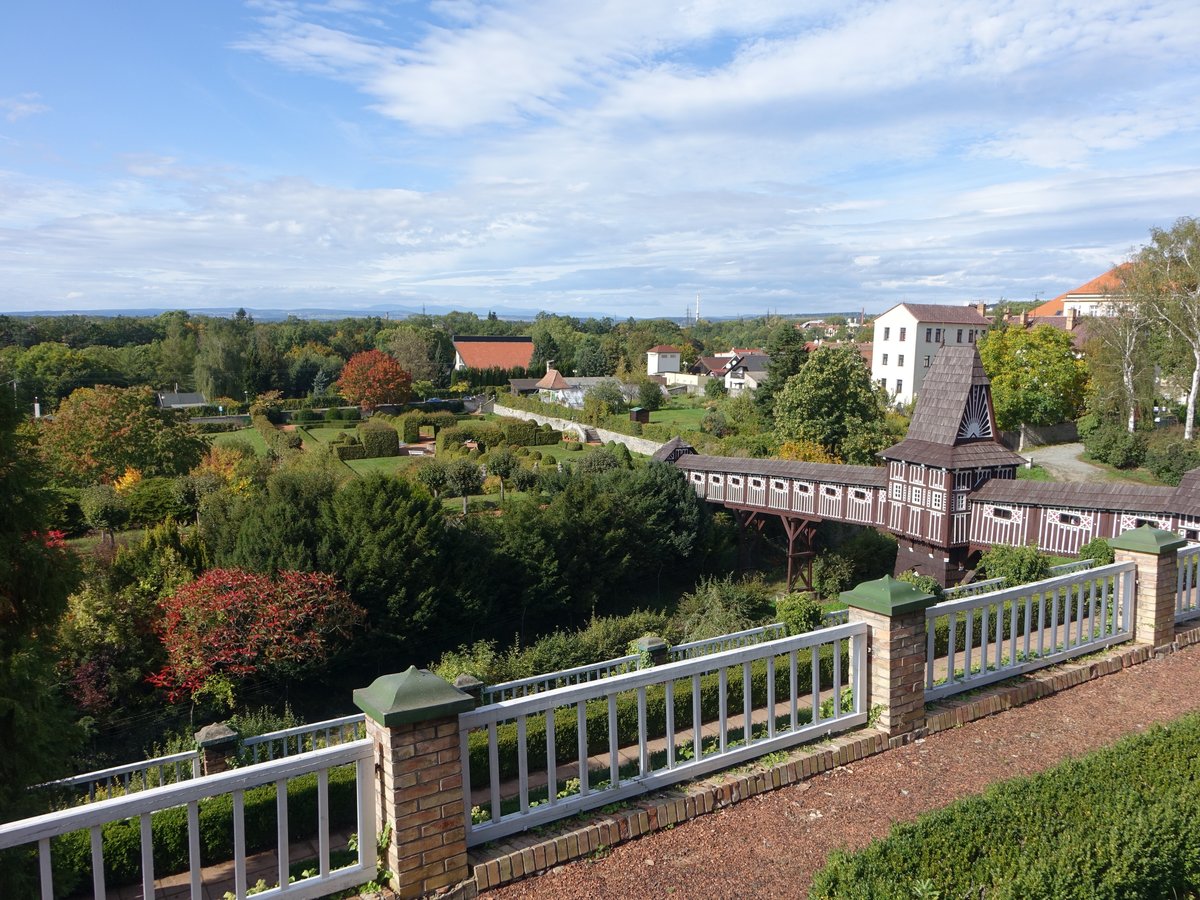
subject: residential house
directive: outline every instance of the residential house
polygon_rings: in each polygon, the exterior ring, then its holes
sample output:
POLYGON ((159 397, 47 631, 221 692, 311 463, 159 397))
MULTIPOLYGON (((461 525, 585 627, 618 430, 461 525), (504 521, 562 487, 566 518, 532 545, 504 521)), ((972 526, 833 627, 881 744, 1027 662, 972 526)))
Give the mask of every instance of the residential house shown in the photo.
POLYGON ((200 392, 181 392, 177 391, 160 391, 156 394, 159 407, 165 409, 190 409, 208 405, 204 394, 200 392))
POLYGON ((766 379, 770 358, 763 353, 746 353, 735 355, 729 361, 724 379, 725 386, 730 396, 736 396, 746 391, 755 391, 766 379))
POLYGON ((1078 316, 1115 316, 1124 291, 1124 273, 1132 264, 1123 263, 1082 285, 1036 307, 1029 312, 1030 317, 1036 319, 1060 316, 1065 318, 1071 311, 1078 316))
POLYGON ((585 396, 590 389, 602 382, 612 382, 618 385, 627 402, 633 402, 638 395, 639 386, 620 383, 610 376, 589 377, 577 376, 564 376, 550 365, 545 375, 535 385, 539 397, 545 402, 551 402, 577 409, 583 409, 585 396))
POLYGON ((526 336, 454 336, 453 341, 455 352, 454 370, 460 370, 470 368, 479 370, 495 368, 506 370, 521 368, 527 369, 531 367, 534 349, 533 338, 526 336))
POLYGON ((651 348, 647 353, 647 373, 652 376, 669 373, 679 373, 681 369, 681 352, 679 348, 667 345, 660 345, 651 348))
POLYGON ((973 346, 992 323, 985 315, 985 305, 981 303, 969 306, 906 303, 892 307, 875 319, 871 363, 872 378, 883 385, 898 405, 909 403, 916 396, 936 354, 943 345, 973 346))

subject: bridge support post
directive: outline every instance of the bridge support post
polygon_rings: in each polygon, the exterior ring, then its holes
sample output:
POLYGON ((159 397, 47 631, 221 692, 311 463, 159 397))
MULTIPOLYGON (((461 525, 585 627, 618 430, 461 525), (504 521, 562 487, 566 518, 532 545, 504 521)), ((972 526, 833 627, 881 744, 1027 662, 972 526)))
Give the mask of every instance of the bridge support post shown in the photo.
POLYGON ((1146 525, 1128 531, 1109 541, 1118 562, 1133 561, 1136 566, 1136 588, 1134 622, 1134 640, 1157 648, 1171 643, 1174 637, 1175 620, 1178 586, 1178 550, 1187 545, 1187 541, 1174 533, 1146 525))
POLYGON ((926 670, 926 608, 937 599, 909 583, 886 576, 877 580, 863 583, 839 596, 850 608, 849 621, 866 623, 868 627, 869 707, 880 707, 879 725, 897 745, 922 732, 925 726, 924 693, 926 670))
POLYGON ((782 516, 781 519, 788 542, 787 553, 787 589, 792 591, 798 576, 805 590, 809 591, 813 590, 812 579, 812 561, 815 554, 812 548, 812 541, 816 530, 814 524, 808 520, 782 516), (795 549, 799 539, 802 549, 795 549))
POLYGON ((386 853, 386 867, 392 874, 392 886, 402 898, 417 898, 466 881, 470 875, 467 858, 463 775, 457 714, 475 708, 475 699, 434 674, 411 667, 404 673, 380 677, 368 687, 354 691, 354 703, 366 713, 366 734, 374 743, 376 767, 376 825, 379 835, 389 824, 393 831, 386 853))

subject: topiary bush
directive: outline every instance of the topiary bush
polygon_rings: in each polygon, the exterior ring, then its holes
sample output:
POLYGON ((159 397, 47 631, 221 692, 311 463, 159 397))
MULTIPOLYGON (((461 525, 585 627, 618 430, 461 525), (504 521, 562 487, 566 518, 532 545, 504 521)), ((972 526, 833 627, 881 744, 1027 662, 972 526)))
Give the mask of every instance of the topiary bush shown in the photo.
POLYGON ((823 627, 824 609, 814 594, 806 592, 790 594, 776 601, 776 609, 775 618, 786 625, 788 634, 792 636, 809 632, 823 627))
POLYGON ((377 421, 373 419, 359 425, 357 430, 360 441, 364 449, 366 458, 376 458, 393 457, 399 455, 399 435, 395 428, 383 421, 377 421))

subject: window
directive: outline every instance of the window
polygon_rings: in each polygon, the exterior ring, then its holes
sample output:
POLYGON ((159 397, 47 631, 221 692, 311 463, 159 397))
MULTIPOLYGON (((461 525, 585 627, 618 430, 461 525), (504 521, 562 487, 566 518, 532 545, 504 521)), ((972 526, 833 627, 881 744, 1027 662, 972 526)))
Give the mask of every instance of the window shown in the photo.
POLYGON ((882 354, 882 365, 886 366, 888 363, 888 355, 889 354, 886 353, 882 354))
POLYGON ((976 330, 972 329, 968 332, 968 339, 969 343, 974 343, 977 334, 976 330))
POLYGON ((991 511, 991 517, 998 520, 1005 521, 1011 521, 1013 517, 1013 513, 1011 509, 994 507, 991 511))
POLYGON ((903 392, 903 379, 897 379, 896 382, 895 393, 898 395, 903 392))
POLYGON ((887 341, 890 337, 890 327, 885 327, 883 331, 883 339, 887 341))
POLYGON ((932 342, 932 334, 933 328, 926 328, 925 333, 925 342, 932 342))
POLYGON ((833 498, 838 496, 838 489, 834 487, 825 486, 822 491, 824 496, 833 498))
POLYGON ((898 360, 897 365, 903 368, 905 358, 903 354, 898 355, 898 360))
POLYGON ((943 334, 943 329, 937 328, 935 332, 935 342, 940 343, 942 342, 943 334))
POLYGON ((811 485, 800 483, 795 483, 795 489, 796 493, 806 495, 811 493, 812 489, 811 485))
POLYGON ((927 355, 923 358, 923 368, 929 369, 930 365, 931 357, 927 355))
POLYGON ((899 331, 899 340, 902 342, 906 340, 906 327, 901 327, 899 331))
POLYGON ((957 329, 957 334, 956 343, 963 343, 963 329, 957 329))
POLYGON ((911 490, 911 503, 915 505, 921 505, 924 501, 924 492, 922 487, 913 487, 911 490))
POLYGON ((868 495, 865 490, 857 489, 852 490, 852 495, 853 499, 860 501, 864 501, 868 499, 868 495))
POLYGON ((943 510, 945 497, 944 493, 937 491, 931 491, 929 497, 931 507, 935 510, 939 511, 943 510))
POLYGON ((903 497, 904 485, 899 483, 893 483, 891 487, 891 495, 893 500, 902 501, 903 497))
POLYGON ((1082 523, 1081 517, 1078 515, 1064 513, 1060 513, 1058 517, 1059 523, 1066 526, 1079 527, 1082 523))

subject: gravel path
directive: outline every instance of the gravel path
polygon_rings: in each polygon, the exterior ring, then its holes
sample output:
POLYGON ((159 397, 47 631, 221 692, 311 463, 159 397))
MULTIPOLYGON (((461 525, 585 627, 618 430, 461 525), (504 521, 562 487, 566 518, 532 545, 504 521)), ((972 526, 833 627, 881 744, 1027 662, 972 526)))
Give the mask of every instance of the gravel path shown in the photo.
POLYGON ((1055 480, 1073 482, 1111 481, 1114 477, 1104 468, 1079 458, 1085 449, 1081 443, 1066 444, 1046 446, 1024 451, 1023 455, 1043 467, 1055 480))
POLYGON ((619 846, 600 859, 579 861, 484 895, 503 898, 694 898, 802 897, 832 849, 858 848, 887 833, 893 821, 907 820, 981 790, 994 781, 1043 771, 1066 758, 1111 744, 1121 737, 1200 708, 1200 645, 1087 683, 1015 709, 944 732, 792 786, 745 800, 734 806, 619 846))

